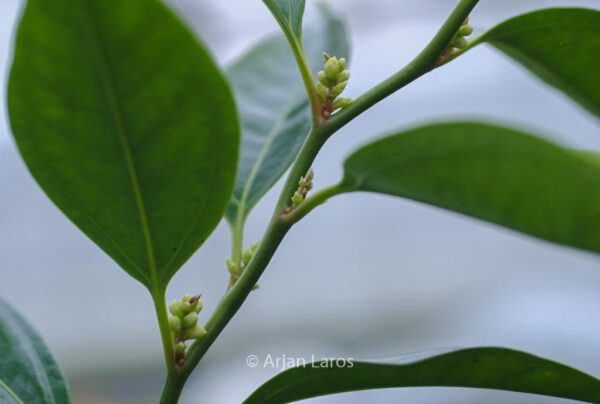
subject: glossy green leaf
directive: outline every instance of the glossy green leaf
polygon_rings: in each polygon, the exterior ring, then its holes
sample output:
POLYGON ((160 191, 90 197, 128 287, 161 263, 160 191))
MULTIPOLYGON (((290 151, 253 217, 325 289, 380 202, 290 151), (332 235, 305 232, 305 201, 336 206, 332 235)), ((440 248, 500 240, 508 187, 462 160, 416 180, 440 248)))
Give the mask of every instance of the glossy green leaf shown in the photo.
POLYGON ((8 404, 65 404, 70 402, 68 389, 63 375, 42 340, 26 321, 5 302, 0 298, 0 402, 8 404))
POLYGON ((297 41, 298 45, 302 43, 302 26, 305 7, 305 0, 262 0, 269 9, 277 21, 288 38, 297 41))
POLYGON ((225 80, 207 52, 173 14, 159 0, 67 0, 63 1, 29 0, 19 27, 9 89, 10 120, 17 144, 32 174, 51 199, 73 222, 131 275, 154 290, 164 288, 172 276, 206 239, 222 217, 233 187, 238 155, 239 131, 233 98, 225 80))
POLYGON ((594 114, 600 117, 600 76, 598 72, 600 60, 600 11, 591 9, 569 8, 557 8, 536 11, 514 18, 502 23, 484 34, 475 41, 473 45, 484 42, 492 45, 521 64, 546 83, 560 90, 594 114))
POLYGON ((342 187, 346 191, 369 191, 409 198, 493 223, 550 241, 599 253, 600 245, 600 167, 589 163, 573 153, 546 141, 516 130, 476 123, 450 123, 421 127, 376 141, 362 148, 349 157, 345 163, 345 176, 342 187))
POLYGON ((289 402, 332 394, 361 390, 406 387, 458 387, 492 389, 550 396, 589 402, 600 402, 600 380, 566 366, 522 352, 500 348, 472 348, 418 359, 408 358, 403 364, 381 364, 358 362, 337 366, 331 362, 318 362, 284 371, 258 388, 244 403, 249 404, 261 404, 289 402))
MULTIPOLYGON (((230 223, 235 223, 237 218, 244 220, 250 211, 291 165, 305 140, 311 128, 311 118, 309 102, 293 55, 283 37, 279 36, 264 41, 252 49, 228 69, 241 117, 242 131, 242 142, 240 162, 234 191, 226 216, 230 223)), ((324 51, 337 55, 347 56, 349 52, 348 39, 344 23, 325 9, 317 26, 307 30, 304 41, 313 72, 322 68, 322 55, 324 51)))

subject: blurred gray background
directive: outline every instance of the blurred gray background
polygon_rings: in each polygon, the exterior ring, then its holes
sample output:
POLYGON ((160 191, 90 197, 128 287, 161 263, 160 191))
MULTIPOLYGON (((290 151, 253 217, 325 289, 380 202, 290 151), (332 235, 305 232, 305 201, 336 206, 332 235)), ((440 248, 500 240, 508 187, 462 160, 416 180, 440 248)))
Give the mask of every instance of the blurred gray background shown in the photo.
MULTIPOLYGON (((433 348, 491 345, 513 347, 567 363, 600 377, 600 260, 595 256, 533 240, 506 230, 418 204, 387 197, 361 194, 336 198, 301 222, 289 235, 251 298, 214 346, 187 387, 182 403, 236 403, 279 370, 245 365, 248 354, 297 357, 334 356, 384 360, 433 348)), ((29 175, 17 153, 9 130, 2 96, 0 111, 0 295, 14 305, 40 332, 67 373, 77 403, 147 403, 154 402, 162 384, 162 352, 149 294, 90 242, 50 203, 29 175)), ((340 160, 361 142, 395 129, 435 120, 466 118, 508 122, 573 147, 600 149, 600 127, 593 117, 492 49, 481 47, 386 100, 345 128, 329 143, 315 165, 317 187, 331 184, 340 177, 340 160)), ((456 2, 447 0, 337 0, 330 3, 349 20, 353 42, 353 65, 349 96, 358 96, 408 62, 432 36, 456 2)), ((173 0, 174 6, 225 65, 258 39, 278 29, 260 0, 173 0)), ((168 292, 169 300, 188 292, 201 292, 206 298, 205 320, 225 290, 227 275, 223 260, 229 250, 228 228, 222 223, 213 236, 175 278, 168 292)), ((509 393, 456 389, 403 389, 348 394, 311 401, 327 403, 375 402, 381 403, 560 403, 568 401, 509 393)), ((523 11, 557 5, 600 7, 599 0, 548 0, 494 1, 482 1, 470 20, 478 32, 523 11)), ((0 0, 0 64, 3 91, 6 86, 14 30, 21 3, 16 0, 0 0)), ((273 192, 255 211, 247 226, 247 242, 259 240, 274 201, 273 192)), ((316 6, 308 0, 309 20, 316 6)))

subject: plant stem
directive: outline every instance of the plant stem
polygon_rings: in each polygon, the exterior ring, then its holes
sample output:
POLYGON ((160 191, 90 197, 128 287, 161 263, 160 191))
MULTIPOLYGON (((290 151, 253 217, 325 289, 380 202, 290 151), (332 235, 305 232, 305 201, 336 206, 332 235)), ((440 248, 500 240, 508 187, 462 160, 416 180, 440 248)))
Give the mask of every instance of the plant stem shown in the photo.
POLYGON ((303 43, 296 38, 293 32, 288 29, 288 27, 282 25, 279 18, 274 15, 275 18, 283 32, 290 46, 296 60, 309 100, 311 108, 313 125, 316 127, 321 125, 320 116, 321 118, 321 102, 318 96, 315 80, 305 52, 303 43))
MULTIPOLYGON (((315 124, 289 174, 283 188, 266 232, 257 250, 248 266, 239 279, 220 302, 205 326, 207 333, 203 338, 196 341, 187 352, 183 369, 176 373, 170 372, 164 387, 161 404, 169 404, 176 403, 186 380, 210 347, 242 305, 255 286, 285 236, 295 222, 282 219, 281 214, 286 207, 290 205, 290 199, 297 188, 298 180, 308 171, 317 155, 329 137, 356 117, 387 97, 428 72, 432 69, 440 54, 444 51, 479 0, 460 0, 455 9, 429 44, 410 64, 382 83, 352 102, 348 108, 337 114, 322 127, 315 124)), ((334 186, 325 189, 306 200, 309 204, 296 215, 308 212, 332 195, 348 191, 343 187, 334 186)), ((311 76, 309 85, 307 74, 308 69, 300 67, 307 89, 315 84, 311 76)), ((299 49, 294 49, 297 58, 299 49)))
POLYGON ((236 283, 224 297, 205 326, 207 333, 204 337, 193 344, 186 355, 185 366, 179 377, 187 378, 205 353, 241 306, 259 279, 286 234, 293 225, 282 221, 279 217, 284 208, 290 204, 290 200, 297 187, 298 179, 307 172, 315 158, 327 139, 321 133, 319 129, 312 131, 292 168, 285 184, 268 228, 257 250, 248 266, 236 283))
MULTIPOLYGON (((244 228, 244 217, 239 213, 235 225, 231 229, 232 244, 231 249, 231 259, 237 268, 241 268, 242 256, 243 250, 244 228)), ((235 282, 236 278, 232 273, 229 279, 228 290, 231 289, 235 282)))
POLYGON ((401 70, 353 101, 348 107, 338 113, 323 127, 327 134, 334 133, 377 103, 404 87, 433 69, 439 57, 446 49, 466 19, 480 0, 461 0, 429 44, 407 65, 401 70))
POLYGON ((171 333, 168 317, 165 298, 165 291, 157 289, 152 294, 152 298, 154 302, 157 317, 162 341, 166 366, 168 371, 171 372, 174 370, 175 355, 174 354, 174 346, 171 333))
POLYGON ((183 375, 173 372, 169 372, 166 379, 160 399, 159 404, 177 404, 185 383, 186 379, 183 375))

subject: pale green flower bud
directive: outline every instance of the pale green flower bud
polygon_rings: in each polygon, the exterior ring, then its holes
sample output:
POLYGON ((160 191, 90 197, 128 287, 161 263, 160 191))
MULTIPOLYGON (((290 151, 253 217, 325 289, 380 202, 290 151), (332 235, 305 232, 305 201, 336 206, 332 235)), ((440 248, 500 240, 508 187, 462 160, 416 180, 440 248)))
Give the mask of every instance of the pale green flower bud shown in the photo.
POLYGON ((187 301, 182 303, 182 309, 184 316, 192 311, 192 306, 189 301, 187 301))
POLYGON ((343 70, 342 72, 338 74, 336 81, 336 83, 340 83, 346 81, 348 81, 350 77, 350 72, 347 70, 343 70))
POLYGON ((308 171, 305 177, 305 180, 310 183, 311 182, 314 180, 314 171, 312 167, 308 170, 308 171))
POLYGON ((336 78, 340 71, 339 67, 339 63, 336 57, 330 57, 325 63, 325 71, 326 75, 329 80, 335 81, 336 78))
POLYGON ((465 38, 461 37, 457 38, 453 41, 452 46, 459 49, 464 49, 468 47, 468 42, 465 38))
POLYGON ((198 339, 204 336, 207 332, 204 327, 198 324, 196 324, 193 328, 186 330, 185 335, 185 339, 198 339))
POLYGON ((332 107, 333 109, 334 110, 346 108, 352 101, 350 98, 343 98, 343 97, 335 100, 332 107))
POLYGON ((245 266, 249 263, 254 253, 250 248, 247 248, 243 253, 242 260, 245 266))
POLYGON ((472 34, 473 32, 473 27, 469 25, 462 25, 457 34, 457 36, 468 36, 472 34))
POLYGON ((201 297, 197 300, 197 301, 192 308, 193 311, 197 313, 201 313, 200 312, 203 308, 203 301, 201 297))
POLYGON ((334 98, 340 95, 345 89, 348 83, 349 82, 345 81, 336 85, 331 91, 332 95, 334 98))
POLYGON ((192 327, 196 325, 198 321, 198 314, 195 312, 191 312, 184 317, 182 321, 183 327, 187 329, 192 327))
POLYGON ((300 192, 296 191, 293 196, 292 198, 292 202, 294 206, 298 206, 302 203, 304 199, 301 194, 300 192))
POLYGON ((234 275, 240 275, 241 273, 241 268, 239 268, 238 264, 234 262, 229 258, 226 258, 225 262, 226 262, 229 272, 234 275))
POLYGON ((184 354, 186 349, 185 343, 183 342, 179 342, 179 343, 175 345, 175 349, 176 353, 180 354, 184 354))
POLYGON ((181 332, 182 328, 182 320, 178 317, 169 317, 169 322, 170 328, 173 334, 177 335, 181 332))
POLYGON ((189 302, 191 298, 192 297, 188 294, 185 294, 182 299, 182 302, 189 302))
POLYGON ((329 84, 329 79, 328 79, 326 74, 325 71, 319 71, 317 75, 318 82, 326 86, 330 85, 329 84))
POLYGON ((339 71, 341 72, 345 70, 346 70, 347 66, 347 62, 345 58, 341 58, 338 60, 339 66, 339 71))
POLYGON ((180 317, 180 318, 184 316, 185 314, 183 310, 183 305, 180 301, 176 300, 173 300, 169 307, 169 310, 173 316, 180 317))
POLYGON ((329 88, 328 88, 319 82, 317 84, 317 92, 320 97, 322 101, 326 101, 329 96, 329 88))

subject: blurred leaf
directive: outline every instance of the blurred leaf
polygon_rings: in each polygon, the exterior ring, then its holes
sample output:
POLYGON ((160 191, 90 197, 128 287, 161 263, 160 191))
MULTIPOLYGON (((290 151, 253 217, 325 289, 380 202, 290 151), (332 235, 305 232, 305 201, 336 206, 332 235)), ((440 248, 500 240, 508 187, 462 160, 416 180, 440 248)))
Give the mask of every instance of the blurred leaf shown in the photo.
POLYGON ((258 388, 244 403, 248 404, 259 403, 261 404, 289 402, 332 394, 361 390, 372 389, 406 387, 458 387, 491 389, 543 395, 592 402, 600 402, 600 381, 575 369, 525 353, 502 348, 471 348, 415 360, 411 358, 402 364, 382 364, 354 362, 352 368, 348 365, 337 367, 331 363, 318 362, 284 371, 258 388))
POLYGON ((70 402, 68 389, 63 375, 42 340, 26 321, 5 302, 0 298, 0 402, 10 404, 14 403, 25 404, 64 404, 70 402))
POLYGON ((590 9, 570 8, 557 8, 537 11, 516 17, 504 22, 482 35, 473 45, 484 42, 489 43, 521 64, 546 83, 562 91, 595 115, 600 116, 600 75, 598 71, 600 63, 600 11, 590 9))
POLYGON ((433 205, 500 225, 550 241, 599 253, 600 246, 600 167, 588 163, 571 152, 543 140, 515 130, 483 124, 465 122, 440 124, 418 128, 373 142, 352 154, 345 163, 345 177, 340 188, 346 191, 370 191, 403 197, 433 205))
MULTIPOLYGON (((242 129, 242 144, 240 161, 235 188, 227 213, 227 220, 233 225, 239 217, 243 221, 255 205, 268 191, 291 165, 305 140, 311 128, 310 106, 294 58, 283 37, 278 36, 262 42, 252 49, 237 62, 228 69, 241 117, 242 129)), ((314 73, 323 67, 323 51, 338 55, 349 55, 349 45, 344 22, 324 9, 318 27, 306 31, 305 38, 306 51, 314 73)))
POLYGON ((206 51, 172 13, 156 0, 67 0, 63 1, 29 0, 18 31, 14 61, 9 88, 10 119, 17 144, 32 174, 47 194, 69 218, 132 276, 153 290, 164 288, 172 276, 205 240, 219 222, 231 194, 236 170, 239 136, 233 97, 222 75, 206 51))
POLYGON ((0 379, 0 402, 4 404, 23 404, 23 401, 19 399, 19 397, 7 387, 2 385, 2 381, 0 379))
POLYGON ((288 40, 293 40, 300 44, 302 43, 302 28, 303 16, 305 8, 305 0, 262 0, 269 9, 288 38, 288 40))
POLYGON ((569 150, 572 152, 578 157, 591 164, 596 166, 600 168, 600 153, 584 150, 569 150))

